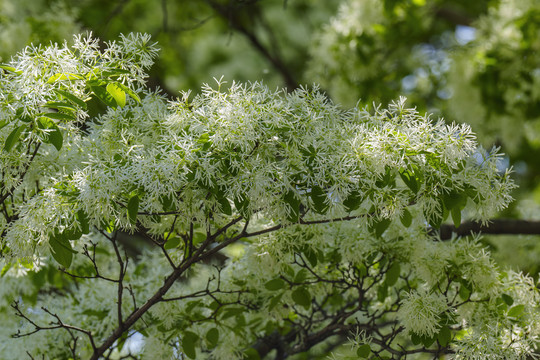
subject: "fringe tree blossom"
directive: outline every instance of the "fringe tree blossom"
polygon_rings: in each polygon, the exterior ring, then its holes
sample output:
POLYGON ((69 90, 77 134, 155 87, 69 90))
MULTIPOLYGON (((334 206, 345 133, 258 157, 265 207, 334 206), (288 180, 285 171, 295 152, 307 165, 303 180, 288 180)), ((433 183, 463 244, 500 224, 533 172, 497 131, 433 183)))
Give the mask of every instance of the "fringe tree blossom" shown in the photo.
POLYGON ((511 201, 512 180, 498 169, 499 153, 495 149, 480 162, 475 137, 468 125, 447 124, 406 107, 404 97, 388 105, 345 110, 334 104, 315 88, 273 92, 261 83, 205 85, 195 97, 185 92, 174 102, 144 87, 145 71, 157 53, 147 35, 128 35, 102 49, 96 39, 76 37, 74 45, 27 48, 2 69, 0 106, 1 120, 0 222, 2 265, 0 315, 6 318, 0 337, 10 330, 19 346, 0 340, 0 348, 4 357, 85 358, 97 359, 104 356, 151 357, 231 359, 265 356, 274 350, 281 357, 304 353, 308 356, 354 334, 363 334, 352 348, 358 356, 411 356, 423 352, 469 358, 482 355, 485 347, 495 344, 518 358, 533 354, 538 338, 538 291, 529 278, 498 269, 475 238, 441 242, 435 234, 445 220, 459 225, 464 216, 485 222, 511 201), (133 351, 125 344, 134 336, 143 337, 142 351, 133 351), (18 271, 21 265, 29 267, 25 273, 18 271))
POLYGON ((412 292, 403 301, 398 314, 406 329, 419 335, 424 335, 430 337, 438 333, 440 327, 439 322, 441 313, 447 310, 446 299, 441 294, 429 293, 423 289, 418 292, 412 292))

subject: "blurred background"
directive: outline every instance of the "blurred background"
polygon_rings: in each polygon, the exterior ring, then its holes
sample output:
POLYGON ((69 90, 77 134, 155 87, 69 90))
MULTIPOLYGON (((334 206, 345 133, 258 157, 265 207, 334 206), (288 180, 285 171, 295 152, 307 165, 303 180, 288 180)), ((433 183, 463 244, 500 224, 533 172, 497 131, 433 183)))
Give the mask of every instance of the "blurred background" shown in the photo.
MULTIPOLYGON (((151 88, 158 88, 172 98, 189 89, 196 93, 203 83, 212 83, 223 76, 226 81, 262 81, 272 88, 285 87, 291 91, 297 87, 318 85, 332 100, 345 108, 360 107, 374 103, 384 105, 402 95, 408 96, 407 105, 416 107, 420 113, 432 113, 433 118, 443 117, 449 122, 464 122, 470 124, 484 148, 501 147, 506 156, 501 162, 501 171, 513 165, 513 177, 520 187, 514 194, 516 201, 501 217, 540 221, 540 0, 333 0, 0 0, 0 61, 6 63, 12 55, 28 45, 70 42, 74 34, 90 32, 104 41, 115 41, 121 33, 138 32, 150 33, 161 49, 160 56, 151 71, 148 83, 151 88)), ((483 238, 498 262, 529 273, 537 279, 540 268, 540 236, 507 236, 497 235, 483 238)))

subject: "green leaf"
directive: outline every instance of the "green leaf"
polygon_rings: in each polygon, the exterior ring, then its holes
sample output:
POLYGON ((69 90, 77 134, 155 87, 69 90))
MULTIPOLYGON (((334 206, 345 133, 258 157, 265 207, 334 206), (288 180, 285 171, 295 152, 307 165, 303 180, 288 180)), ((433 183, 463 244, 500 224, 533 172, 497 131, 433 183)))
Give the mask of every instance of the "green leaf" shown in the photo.
POLYGON ((14 264, 10 262, 5 265, 4 266, 0 272, 0 277, 3 277, 7 272, 13 265, 14 264))
POLYGON ((510 296, 506 294, 502 294, 501 297, 504 302, 509 306, 513 305, 514 301, 514 299, 510 296))
POLYGON ((509 309, 508 314, 509 317, 518 318, 522 315, 525 309, 525 306, 521 304, 519 305, 513 306, 513 307, 509 309))
POLYGON ((82 76, 77 74, 69 73, 59 73, 54 75, 53 75, 48 79, 47 84, 51 84, 58 81, 62 81, 69 80, 69 81, 76 80, 82 80, 86 79, 82 76))
POLYGON ((250 202, 249 197, 248 197, 244 194, 240 194, 239 196, 234 198, 233 200, 235 207, 240 214, 245 217, 249 217, 249 215, 247 212, 249 208, 249 204, 250 202))
POLYGON ((290 211, 287 220, 293 223, 297 223, 299 221, 300 209, 300 200, 296 198, 296 195, 294 191, 290 190, 284 196, 284 201, 289 205, 290 211))
POLYGON ((400 218, 400 220, 403 225, 404 226, 408 228, 412 223, 412 216, 409 210, 405 208, 400 218))
POLYGON ((222 313, 221 319, 223 320, 231 317, 240 315, 244 313, 245 311, 245 309, 240 307, 236 307, 234 308, 225 308, 222 313))
POLYGON ((82 209, 77 212, 77 219, 78 219, 81 226, 81 230, 83 234, 87 234, 90 232, 89 225, 89 220, 87 215, 82 209))
POLYGON ((261 359, 259 353, 253 348, 248 348, 248 349, 244 351, 244 359, 247 360, 259 360, 261 359))
POLYGON ((399 172, 400 176, 406 185, 410 188, 413 193, 418 193, 420 186, 420 182, 415 173, 415 172, 408 169, 406 169, 399 172))
POLYGON ((61 131, 55 124, 52 131, 49 131, 46 135, 46 140, 45 138, 43 142, 52 144, 57 150, 58 151, 60 151, 63 145, 63 136, 61 131))
POLYGON ((385 166, 385 172, 383 176, 375 182, 375 185, 379 188, 384 188, 388 186, 394 186, 395 184, 395 177, 393 173, 393 169, 388 166, 385 166))
MULTIPOLYGON (((90 316, 95 317, 100 320, 102 320, 108 316, 109 315, 109 311, 105 310, 87 309, 83 311, 82 310, 82 314, 90 316)), ((127 332, 123 333, 127 335, 127 332)))
POLYGON ((371 227, 372 232, 374 233, 376 237, 381 237, 391 223, 390 219, 383 218, 383 219, 378 220, 374 221, 371 227))
POLYGON ((283 295, 283 293, 276 296, 273 296, 268 305, 268 311, 270 311, 276 307, 279 303, 280 302, 283 295))
POLYGON ((363 199, 359 192, 355 191, 352 191, 347 198, 343 201, 343 205, 345 206, 347 211, 350 212, 356 210, 361 204, 363 199))
POLYGON ((75 116, 57 112, 50 112, 48 113, 43 113, 39 114, 39 115, 50 118, 51 119, 58 120, 71 121, 75 120, 75 116))
POLYGON ((280 278, 276 278, 265 283, 264 285, 266 289, 272 291, 276 291, 282 289, 285 285, 285 281, 280 278))
POLYGON ((43 106, 47 108, 55 109, 60 110, 66 110, 72 113, 76 113, 77 109, 76 107, 69 103, 65 102, 56 102, 50 101, 52 102, 48 102, 44 105, 43 106))
POLYGON ((122 108, 126 105, 126 94, 122 88, 115 82, 110 82, 106 87, 107 92, 112 96, 118 105, 122 108))
POLYGON ((19 139, 22 132, 26 129, 26 125, 21 125, 13 130, 8 136, 5 142, 4 146, 4 150, 8 152, 12 149, 19 139))
POLYGON ((55 122, 55 121, 48 117, 40 116, 37 120, 37 124, 39 129, 53 129, 57 126, 55 122))
POLYGON ((384 283, 380 285, 377 290, 377 297, 378 301, 382 302, 386 301, 385 300, 388 296, 388 288, 387 284, 384 283))
POLYGON ((421 337, 415 333, 413 332, 410 333, 411 337, 411 340, 414 345, 417 345, 421 343, 422 341, 421 337))
POLYGON ((359 347, 356 352, 357 356, 361 358, 368 358, 368 357, 371 353, 371 349, 369 344, 364 344, 360 346, 359 347))
MULTIPOLYGON (((176 205, 174 202, 174 196, 172 195, 165 195, 160 197, 164 212, 165 211, 176 211, 176 205)), ((118 161, 122 161, 121 155, 117 154, 116 153, 115 158, 115 160, 117 155, 118 157, 118 161)))
POLYGON ((206 334, 206 339, 208 342, 210 346, 210 348, 213 348, 217 346, 219 339, 219 330, 216 328, 211 328, 206 334))
POLYGON ((438 340, 441 346, 444 347, 448 346, 449 342, 450 344, 451 336, 451 331, 448 326, 443 326, 440 330, 438 336, 438 340))
POLYGON ((82 100, 80 99, 76 96, 66 91, 62 90, 58 90, 54 89, 55 92, 63 97, 68 100, 84 109, 88 108, 87 107, 86 103, 82 100))
POLYGON ((231 215, 232 213, 232 209, 230 204, 227 198, 225 197, 217 197, 217 200, 220 205, 221 211, 226 215, 231 215))
POLYGON ((196 355, 197 355, 195 348, 196 342, 198 341, 199 337, 198 335, 192 332, 188 331, 186 331, 182 339, 182 347, 184 354, 190 358, 191 359, 196 359, 196 355))
POLYGON ((137 223, 137 218, 140 200, 138 196, 139 195, 133 195, 128 202, 127 207, 127 213, 130 223, 134 225, 137 223))
POLYGON ((468 300, 470 296, 471 292, 472 291, 465 286, 463 284, 459 289, 459 295, 462 300, 468 300))
POLYGON ((466 206, 467 198, 466 194, 462 194, 455 191, 451 192, 443 195, 442 200, 443 198, 443 203, 446 209, 450 211, 451 210, 456 208, 460 210, 461 210, 466 206))
POLYGON ((312 267, 314 267, 317 265, 318 261, 318 257, 316 251, 310 248, 308 248, 303 251, 303 253, 304 255, 312 267))
POLYGON ((452 209, 451 212, 452 217, 455 228, 458 228, 461 224, 461 210, 457 207, 456 207, 452 209))
POLYGON ((13 67, 5 65, 0 65, 0 68, 9 72, 16 73, 14 74, 21 75, 22 73, 23 72, 16 69, 13 67))
POLYGON ((101 101, 106 105, 115 109, 118 105, 115 100, 112 96, 106 89, 104 85, 99 83, 93 83, 95 84, 90 84, 90 88, 97 98, 101 101))
POLYGON ((367 268, 365 265, 360 263, 356 266, 358 274, 361 278, 366 277, 368 273, 367 268))
POLYGON ((67 229, 65 229, 63 235, 66 239, 71 240, 76 240, 80 239, 82 235, 82 231, 76 226, 72 226, 71 228, 67 229))
POLYGON ((56 261, 65 268, 69 268, 72 262, 73 253, 76 253, 72 248, 71 244, 68 239, 61 234, 55 234, 49 238, 49 242, 51 254, 56 261))
POLYGON ((299 287, 293 291, 291 295, 294 302, 299 305, 303 307, 307 310, 310 308, 312 299, 311 296, 310 292, 304 287, 299 287))
POLYGON ((175 248, 180 244, 180 240, 182 240, 178 237, 173 237, 169 239, 168 239, 164 245, 164 249, 170 250, 175 248))
POLYGON ((386 283, 389 287, 395 284, 399 278, 400 273, 401 271, 400 264, 396 262, 394 262, 390 267, 386 273, 386 283))
POLYGON ((326 203, 327 197, 328 199, 326 192, 321 188, 317 186, 314 186, 311 190, 310 196, 313 202, 315 211, 320 214, 325 214, 329 208, 327 204, 326 203))
POLYGON ((296 274, 293 281, 295 283, 301 283, 305 281, 308 275, 308 271, 304 268, 301 268, 296 274))
POLYGON ((199 138, 197 141, 199 143, 204 144, 210 141, 210 135, 207 133, 203 133, 199 138))
POLYGON ((118 87, 135 100, 136 102, 141 103, 141 100, 139 96, 133 90, 126 86, 120 83, 115 83, 118 87))
POLYGON ((428 337, 424 336, 423 338, 422 336, 422 342, 425 347, 428 348, 434 343, 437 337, 437 336, 432 337, 428 337))

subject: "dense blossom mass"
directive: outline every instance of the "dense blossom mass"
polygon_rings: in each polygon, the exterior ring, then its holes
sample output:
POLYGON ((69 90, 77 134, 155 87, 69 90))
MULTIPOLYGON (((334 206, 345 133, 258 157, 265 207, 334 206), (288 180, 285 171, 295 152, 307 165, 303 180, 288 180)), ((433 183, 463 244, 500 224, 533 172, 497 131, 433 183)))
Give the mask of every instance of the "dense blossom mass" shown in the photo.
MULTIPOLYGON (((131 352, 135 358, 254 358, 268 354, 265 343, 280 342, 274 349, 288 355, 319 350, 348 338, 348 349, 359 356, 413 356, 418 353, 447 354, 457 359, 524 359, 536 349, 539 331, 538 292, 530 278, 497 268, 477 238, 438 239, 436 230, 447 220, 458 226, 464 218, 485 221, 509 204, 514 186, 507 171, 499 170, 500 152, 479 148, 469 126, 444 123, 406 107, 404 97, 388 105, 345 110, 331 102, 315 88, 273 92, 260 83, 238 84, 220 80, 193 96, 185 92, 174 102, 145 87, 146 72, 158 52, 148 36, 131 34, 103 47, 92 37, 75 37, 73 45, 27 48, 3 67, 0 83, 0 200, 2 207, 0 226, 3 263, 0 308, 5 324, 0 330, 2 339, 16 333, 16 339, 0 342, 1 354, 14 359, 30 355, 39 358, 96 358, 112 348, 118 356, 131 352)), ((342 359, 349 355, 340 347, 332 356, 342 359)))

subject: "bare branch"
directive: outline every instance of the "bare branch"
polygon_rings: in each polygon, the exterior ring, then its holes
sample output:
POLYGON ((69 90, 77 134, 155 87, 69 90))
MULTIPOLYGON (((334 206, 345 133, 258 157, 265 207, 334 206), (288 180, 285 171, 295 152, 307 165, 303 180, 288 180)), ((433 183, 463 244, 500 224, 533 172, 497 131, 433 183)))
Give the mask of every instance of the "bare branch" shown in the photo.
POLYGON ((57 314, 53 313, 44 307, 40 307, 43 311, 55 319, 57 321, 51 323, 49 326, 43 326, 39 325, 23 313, 19 306, 19 302, 15 301, 11 306, 15 311, 15 315, 20 317, 29 323, 34 326, 34 330, 30 331, 26 333, 21 333, 19 329, 15 334, 12 335, 13 338, 18 338, 27 336, 31 335, 40 331, 47 330, 64 329, 69 332, 73 339, 74 338, 73 333, 72 335, 71 330, 79 332, 84 334, 88 337, 93 350, 96 350, 94 339, 90 331, 77 327, 70 325, 64 323, 57 314))
POLYGON ((439 230, 441 240, 448 240, 452 238, 452 234, 460 236, 467 236, 472 234, 479 233, 494 235, 540 235, 540 221, 535 221, 512 219, 493 219, 485 226, 478 222, 469 221, 463 223, 456 229, 453 225, 445 224, 442 225, 439 230))

